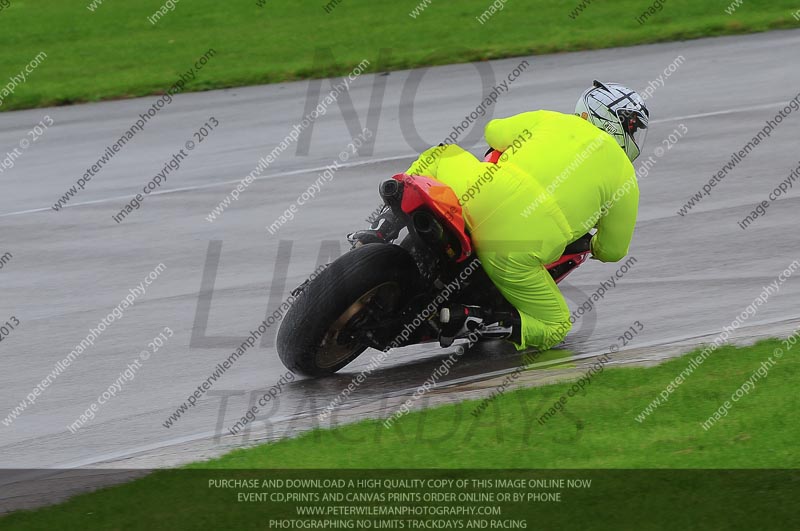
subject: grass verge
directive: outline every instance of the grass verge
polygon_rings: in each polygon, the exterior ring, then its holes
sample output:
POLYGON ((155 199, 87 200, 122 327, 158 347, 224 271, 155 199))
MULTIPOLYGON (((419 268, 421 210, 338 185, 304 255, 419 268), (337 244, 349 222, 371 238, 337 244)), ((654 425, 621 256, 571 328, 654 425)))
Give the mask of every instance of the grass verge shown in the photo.
POLYGON ((800 26, 795 0, 747 0, 730 16, 723 7, 690 0, 670 0, 641 23, 637 19, 649 8, 644 2, 629 0, 610 2, 495 2, 505 7, 488 18, 478 19, 491 8, 489 0, 461 0, 456 4, 432 0, 420 11, 415 0, 341 0, 326 11, 327 2, 301 3, 264 0, 227 4, 214 0, 170 1, 173 8, 152 24, 149 19, 166 3, 161 0, 126 2, 115 0, 13 0, 0 13, 0 87, 11 87, 1 96, 0 111, 162 93, 206 51, 216 50, 215 58, 188 86, 187 90, 203 90, 345 74, 366 58, 370 63, 368 72, 563 51, 612 47, 800 26), (43 51, 47 55, 20 85, 9 81, 43 51))

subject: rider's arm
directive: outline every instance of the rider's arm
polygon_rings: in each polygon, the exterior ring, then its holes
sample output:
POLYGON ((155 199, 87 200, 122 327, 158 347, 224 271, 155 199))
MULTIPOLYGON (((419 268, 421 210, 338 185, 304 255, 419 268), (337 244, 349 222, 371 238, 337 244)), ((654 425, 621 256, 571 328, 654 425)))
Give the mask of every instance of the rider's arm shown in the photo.
POLYGON ((608 208, 600 218, 596 226, 598 231, 592 239, 591 246, 593 257, 604 262, 617 262, 627 255, 634 230, 638 211, 639 192, 635 174, 632 174, 622 185, 606 192, 608 208))
POLYGON ((506 151, 509 147, 526 129, 530 130, 538 124, 541 118, 541 111, 533 111, 519 114, 506 118, 490 120, 485 127, 485 138, 488 144, 494 149, 500 151, 506 151))
POLYGON ((419 175, 433 178, 437 178, 440 171, 446 171, 441 169, 443 163, 446 168, 451 170, 455 167, 459 168, 460 172, 464 174, 464 178, 480 170, 480 163, 473 155, 456 145, 452 144, 448 145, 440 144, 439 146, 433 147, 423 152, 419 157, 408 169, 406 173, 410 175, 419 175))
POLYGON ((414 163, 404 172, 409 175, 417 175, 431 177, 435 178, 438 168, 440 155, 450 146, 439 145, 435 147, 430 148, 422 153, 414 163))

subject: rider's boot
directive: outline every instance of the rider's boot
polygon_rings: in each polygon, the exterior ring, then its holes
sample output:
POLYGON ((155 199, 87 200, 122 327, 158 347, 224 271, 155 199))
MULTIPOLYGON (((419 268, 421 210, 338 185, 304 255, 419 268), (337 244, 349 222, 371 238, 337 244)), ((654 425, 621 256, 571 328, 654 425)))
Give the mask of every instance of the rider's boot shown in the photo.
POLYGON ((371 243, 386 243, 397 238, 403 225, 389 206, 384 205, 382 209, 369 229, 352 232, 347 235, 347 239, 351 244, 353 248, 371 243))

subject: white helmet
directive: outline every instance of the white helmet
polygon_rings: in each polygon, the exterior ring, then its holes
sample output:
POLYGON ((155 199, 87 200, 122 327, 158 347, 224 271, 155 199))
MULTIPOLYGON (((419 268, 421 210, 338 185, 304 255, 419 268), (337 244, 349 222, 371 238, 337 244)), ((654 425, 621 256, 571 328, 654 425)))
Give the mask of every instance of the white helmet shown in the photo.
POLYGON ((646 137, 649 119, 649 112, 644 101, 638 93, 622 85, 615 83, 602 83, 595 80, 592 87, 583 93, 576 104, 575 114, 589 121, 613 136, 632 162, 639 156, 646 137))

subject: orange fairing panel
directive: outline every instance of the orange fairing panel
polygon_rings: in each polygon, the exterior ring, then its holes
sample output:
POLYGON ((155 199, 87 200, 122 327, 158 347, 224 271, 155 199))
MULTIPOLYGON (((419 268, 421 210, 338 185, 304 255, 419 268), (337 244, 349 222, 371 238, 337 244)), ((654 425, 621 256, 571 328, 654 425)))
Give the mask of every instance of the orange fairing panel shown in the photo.
POLYGON ((419 208, 425 206, 450 228, 457 237, 461 246, 461 256, 456 260, 460 262, 472 254, 472 248, 470 239, 466 233, 466 227, 461 206, 455 193, 450 187, 430 177, 404 174, 396 174, 393 178, 404 183, 404 189, 401 207, 405 213, 410 214, 419 208))

